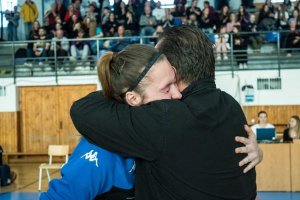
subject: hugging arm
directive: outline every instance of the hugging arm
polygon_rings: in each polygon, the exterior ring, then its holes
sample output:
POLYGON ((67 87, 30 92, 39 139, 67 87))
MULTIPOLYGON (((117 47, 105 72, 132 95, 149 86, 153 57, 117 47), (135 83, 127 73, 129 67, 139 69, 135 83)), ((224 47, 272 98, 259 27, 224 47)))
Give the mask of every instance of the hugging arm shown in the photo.
POLYGON ((252 130, 246 125, 245 124, 245 129, 248 134, 249 137, 247 138, 237 136, 235 139, 238 142, 240 142, 244 144, 246 146, 240 147, 235 149, 236 153, 244 153, 248 154, 243 160, 238 163, 240 164, 238 165, 243 166, 247 164, 247 166, 244 170, 244 174, 253 168, 262 161, 263 157, 263 153, 261 149, 259 147, 257 143, 256 136, 252 130))
POLYGON ((158 153, 156 152, 158 148, 152 146, 156 145, 153 142, 155 126, 159 126, 159 124, 151 118, 151 114, 147 110, 147 106, 132 108, 125 104, 116 102, 108 99, 104 97, 103 93, 98 91, 99 92, 94 92, 79 100, 73 103, 70 113, 74 124, 77 130, 87 139, 94 144, 113 152, 117 152, 124 156, 138 157, 147 160, 153 160, 158 153))

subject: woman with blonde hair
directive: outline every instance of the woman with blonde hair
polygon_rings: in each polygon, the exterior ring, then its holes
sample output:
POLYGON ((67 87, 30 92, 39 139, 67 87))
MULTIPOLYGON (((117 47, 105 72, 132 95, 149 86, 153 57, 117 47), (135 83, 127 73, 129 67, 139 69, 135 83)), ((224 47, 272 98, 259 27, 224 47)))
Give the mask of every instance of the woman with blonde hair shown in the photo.
POLYGON ((294 138, 295 139, 300 139, 300 117, 295 115, 291 117, 288 126, 288 128, 284 130, 283 135, 283 141, 286 142, 292 142, 294 138))
MULTIPOLYGON (((106 150, 91 143, 87 139, 82 138, 70 157, 69 161, 65 164, 61 170, 62 179, 53 179, 49 184, 48 191, 41 194, 40 200, 61 199, 76 199, 80 200, 93 199, 117 200, 122 199, 132 199, 135 176, 135 163, 133 158, 123 156, 106 150)), ((103 90, 104 95, 109 99, 113 99, 120 102, 129 104, 131 106, 137 106, 161 99, 177 99, 181 98, 181 94, 177 88, 176 81, 175 71, 165 56, 152 47, 138 44, 134 44, 126 47, 123 51, 117 53, 113 52, 107 52, 100 58, 97 64, 98 70, 98 74, 103 90)))

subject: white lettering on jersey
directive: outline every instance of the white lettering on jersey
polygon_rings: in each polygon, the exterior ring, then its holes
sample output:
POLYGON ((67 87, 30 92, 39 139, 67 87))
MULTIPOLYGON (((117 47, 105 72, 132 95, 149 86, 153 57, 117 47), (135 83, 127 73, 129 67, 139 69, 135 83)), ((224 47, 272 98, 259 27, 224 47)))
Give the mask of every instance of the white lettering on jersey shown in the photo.
POLYGON ((97 168, 98 166, 98 157, 97 159, 98 152, 95 151, 94 153, 94 150, 91 150, 91 151, 87 153, 80 157, 83 158, 84 156, 85 159, 90 161, 91 162, 95 161, 96 163, 97 168))

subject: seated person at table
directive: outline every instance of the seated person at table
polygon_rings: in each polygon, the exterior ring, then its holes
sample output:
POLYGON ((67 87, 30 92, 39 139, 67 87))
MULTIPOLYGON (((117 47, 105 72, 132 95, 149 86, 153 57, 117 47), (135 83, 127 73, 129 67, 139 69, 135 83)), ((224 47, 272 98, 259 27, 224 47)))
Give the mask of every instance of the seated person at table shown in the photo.
POLYGON ((256 132, 257 128, 275 128, 274 125, 273 125, 269 123, 267 123, 267 113, 264 111, 260 111, 258 114, 258 123, 252 126, 251 128, 256 135, 256 132))
POLYGON ((297 115, 291 117, 288 126, 288 128, 284 130, 283 135, 283 142, 293 142, 293 139, 300 139, 300 120, 299 116, 295 116, 297 115))

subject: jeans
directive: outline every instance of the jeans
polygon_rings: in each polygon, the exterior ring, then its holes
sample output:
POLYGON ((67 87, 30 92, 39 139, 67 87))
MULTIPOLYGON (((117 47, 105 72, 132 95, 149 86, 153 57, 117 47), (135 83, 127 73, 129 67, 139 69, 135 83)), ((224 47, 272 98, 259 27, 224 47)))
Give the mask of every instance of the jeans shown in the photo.
POLYGON ((14 26, 13 24, 8 24, 7 29, 7 40, 10 41, 18 41, 18 30, 17 32, 18 26, 14 26))
POLYGON ((33 23, 31 22, 26 22, 28 23, 24 23, 25 38, 27 40, 29 40, 29 34, 32 28, 33 23))
MULTIPOLYGON (((141 29, 140 36, 152 36, 155 31, 155 29, 153 27, 147 26, 145 27, 144 27, 141 29)), ((150 38, 143 38, 143 44, 149 44, 150 42, 150 38)))

